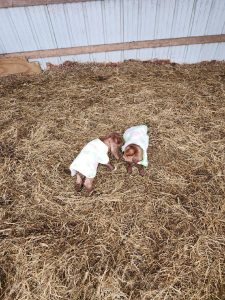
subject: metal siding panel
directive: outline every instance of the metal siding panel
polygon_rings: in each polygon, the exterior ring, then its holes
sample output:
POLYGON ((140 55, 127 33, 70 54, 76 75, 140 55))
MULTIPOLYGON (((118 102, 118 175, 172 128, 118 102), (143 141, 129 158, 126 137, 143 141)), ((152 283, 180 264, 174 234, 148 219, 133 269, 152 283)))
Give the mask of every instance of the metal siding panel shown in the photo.
POLYGON ((73 56, 74 61, 83 62, 90 62, 90 56, 87 54, 81 54, 83 55, 79 55, 73 56))
POLYGON ((214 59, 214 57, 218 44, 219 43, 214 43, 216 44, 210 44, 202 45, 201 47, 200 54, 198 58, 199 61, 212 60, 214 59))
POLYGON ((0 37, 0 53, 2 54, 6 52, 6 50, 2 40, 1 39, 0 37))
POLYGON ((35 6, 31 7, 25 7, 28 19, 30 19, 30 23, 35 36, 35 38, 37 42, 37 49, 43 50, 46 49, 50 49, 57 48, 57 44, 55 39, 53 30, 49 16, 47 6, 35 6))
POLYGON ((137 50, 124 50, 124 60, 135 59, 136 61, 137 57, 137 50))
POLYGON ((184 53, 185 55, 186 46, 171 46, 170 48, 169 46, 168 55, 168 59, 172 60, 170 61, 173 62, 182 63, 183 61, 184 53))
MULTIPOLYGON (((139 26, 138 39, 141 40, 152 40, 154 39, 155 31, 156 13, 157 9, 157 0, 145 0, 140 2, 141 4, 140 6, 138 19, 140 24, 139 26)), ((137 51, 137 58, 140 59, 142 58, 142 55, 146 55, 147 52, 150 55, 153 55, 153 50, 146 52, 141 49, 137 51)), ((151 56, 147 58, 150 59, 153 57, 151 56)))
POLYGON ((85 23, 84 18, 83 7, 81 3, 75 3, 71 4, 65 4, 65 11, 66 15, 68 18, 68 25, 70 32, 71 38, 71 42, 72 46, 84 46, 88 45, 88 42, 86 32, 85 23))
POLYGON ((88 41, 89 45, 102 44, 104 44, 103 23, 102 13, 101 2, 99 1, 93 2, 86 2, 82 3, 83 7, 84 16, 86 24, 88 41))
POLYGON ((23 48, 17 32, 11 18, 9 9, 0 9, 0 39, 3 41, 5 50, 6 52, 4 53, 9 53, 23 51, 23 48))
POLYGON ((142 60, 151 60, 153 55, 153 49, 151 48, 147 48, 143 49, 140 49, 139 53, 139 57, 138 58, 142 60))
MULTIPOLYGON (((190 23, 189 35, 192 36, 204 35, 209 17, 211 8, 213 3, 213 0, 198 0, 196 3, 193 20, 191 24, 190 23)), ((199 61, 199 59, 201 52, 201 45, 195 45, 195 47, 186 46, 186 52, 185 54, 184 61, 189 61, 194 62, 199 61)))
POLYGON ((138 39, 138 7, 139 1, 137 0, 131 0, 133 1, 128 0, 124 0, 124 12, 123 10, 124 16, 124 40, 125 42, 134 41, 138 39))
MULTIPOLYGON (((225 1, 215 0, 214 0, 211 7, 210 11, 209 16, 205 30, 205 35, 208 35, 219 34, 223 32, 223 28, 225 23, 225 1)), ((209 45, 202 45, 199 55, 200 60, 206 60, 213 59, 215 53, 217 48, 217 44, 213 44, 209 46, 211 47, 206 47, 209 45)))
POLYGON ((172 0, 168 1, 158 1, 157 5, 156 20, 155 27, 155 31, 154 38, 157 39, 165 38, 170 37, 173 22, 173 18, 175 6, 175 0, 172 0))
POLYGON ((210 12, 211 7, 213 2, 213 0, 198 0, 196 3, 196 4, 193 21, 191 25, 189 35, 193 36, 204 35, 208 20, 210 12))
MULTIPOLYGON (((124 0, 123 12, 124 18, 124 42, 134 41, 138 40, 138 35, 139 29, 138 25, 139 25, 138 19, 139 15, 139 0, 134 0, 132 1, 128 0, 124 0)), ((136 53, 134 58, 136 59, 138 54, 138 50, 134 50, 133 55, 136 53)), ((125 59, 126 52, 123 52, 123 58, 121 59, 125 59)))
MULTIPOLYGON (((156 9, 155 24, 154 35, 154 39, 159 39, 163 38, 170 37, 171 32, 173 23, 173 17, 175 9, 175 0, 167 1, 162 1, 158 0, 156 9)), ((167 47, 160 49, 161 50, 155 49, 153 51, 153 58, 158 58, 160 55, 163 58, 167 57, 168 53, 168 47, 167 47)))
MULTIPOLYGON (((180 37, 187 36, 189 31, 189 24, 190 24, 193 11, 194 4, 194 0, 190 0, 188 3, 187 0, 176 0, 174 9, 172 27, 171 25, 171 30, 170 37, 175 38, 180 37)), ((170 47, 168 50, 168 58, 172 61, 177 58, 180 61, 182 61, 182 58, 187 50, 185 46, 180 46, 182 47, 170 47)))
MULTIPOLYGON (((192 3, 192 5, 190 17, 187 24, 188 28, 187 32, 187 36, 189 36, 192 28, 193 22, 195 16, 196 6, 198 0, 194 0, 192 3)), ((185 60, 185 57, 187 53, 188 48, 186 45, 185 48, 183 55, 183 60, 185 60)))
POLYGON ((218 34, 222 33, 224 24, 225 22, 225 1, 217 0, 213 0, 209 16, 205 30, 205 34, 207 35, 211 35, 218 34))
POLYGON ((108 43, 112 43, 123 42, 123 27, 121 23, 121 18, 120 11, 121 7, 120 4, 121 4, 120 0, 110 0, 106 1, 102 1, 103 22, 105 38, 105 42, 108 43))
POLYGON ((170 37, 174 38, 186 36, 188 35, 189 23, 190 23, 192 11, 194 0, 189 0, 187 3, 187 0, 176 0, 175 5, 173 17, 173 20, 171 28, 170 37))
MULTIPOLYGON (((120 0, 120 22, 122 38, 122 42, 124 42, 124 25, 125 27, 124 22, 124 0, 120 0)), ((119 52, 121 53, 121 61, 125 60, 124 59, 124 51, 119 52)))
MULTIPOLYGON (((102 10, 103 26, 104 40, 106 44, 111 43, 123 42, 123 16, 121 13, 121 6, 122 2, 119 0, 111 0, 107 1, 103 1, 101 2, 102 10)), ((105 53, 105 57, 107 61, 109 60, 108 53, 105 53)))
POLYGON ((66 56, 60 56, 60 62, 61 64, 67 61, 69 61, 73 62, 74 60, 73 59, 73 55, 70 55, 66 56))
POLYGON ((187 51, 185 56, 183 60, 184 62, 189 63, 194 63, 199 62, 199 54, 201 49, 201 45, 191 45, 187 46, 187 51))
MULTIPOLYGON (((86 2, 82 3, 82 9, 84 18, 85 28, 85 32, 88 44, 89 45, 100 44, 104 44, 103 23, 101 8, 101 2, 97 1, 98 2, 86 2), (97 14, 100 13, 100 15, 97 14)), ((93 54, 87 54, 89 55, 89 59, 90 61, 94 61, 93 54)))
MULTIPOLYGON (((80 3, 64 4, 18 8, 0 9, 0 53, 30 50, 98 44, 159 38, 180 37, 190 35, 218 34, 225 33, 225 1, 219 0, 174 0, 170 1, 162 0, 109 0, 80 3)), ((169 58, 173 61, 180 62, 195 62, 203 60, 218 59, 224 58, 224 43, 216 44, 181 46, 120 51, 72 56, 72 58, 88 61, 120 61, 124 59, 150 59, 154 58, 163 59, 169 58)), ((67 57, 50 58, 57 63, 64 61, 67 57)), ((42 64, 50 59, 42 59, 42 64)))
POLYGON ((96 62, 103 62, 107 61, 106 57, 106 53, 104 52, 100 53, 95 53, 93 56, 93 60, 96 62))
POLYGON ((165 60, 163 59, 168 59, 168 53, 169 47, 156 47, 158 48, 154 48, 153 54, 152 58, 155 59, 160 59, 158 60, 162 59, 165 60))
POLYGON ((225 20, 224 23, 223 28, 221 34, 224 34, 225 32, 225 20))
POLYGON ((108 52, 108 61, 113 62, 119 62, 124 60, 120 58, 123 56, 122 55, 122 51, 111 51, 113 52, 108 52))
POLYGON ((62 4, 58 4, 54 5, 47 5, 47 8, 51 22, 52 27, 54 32, 54 37, 56 41, 57 47, 58 48, 71 47, 71 42, 67 23, 64 10, 64 5, 62 4))
POLYGON ((29 51, 38 49, 37 42, 35 39, 35 36, 30 25, 29 20, 27 16, 25 8, 21 7, 17 7, 12 9, 11 10, 10 8, 9 13, 11 16, 13 24, 18 35, 20 41, 22 45, 23 51, 29 51))
POLYGON ((154 32, 156 8, 157 4, 157 0, 143 0, 141 3, 140 11, 139 16, 140 27, 139 36, 139 40, 150 40, 154 39, 154 32), (141 22, 140 20, 141 18, 141 22))
POLYGON ((219 60, 225 60, 225 43, 219 43, 214 56, 214 59, 219 60))

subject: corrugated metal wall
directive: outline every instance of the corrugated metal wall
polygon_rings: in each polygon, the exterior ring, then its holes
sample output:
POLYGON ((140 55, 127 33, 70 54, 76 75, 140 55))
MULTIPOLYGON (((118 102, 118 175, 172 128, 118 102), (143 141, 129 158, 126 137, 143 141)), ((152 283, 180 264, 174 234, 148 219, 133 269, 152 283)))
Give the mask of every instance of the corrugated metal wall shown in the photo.
MULTIPOLYGON (((0 53, 9 53, 23 51, 59 48, 112 43, 155 39, 218 34, 225 33, 225 0, 106 0, 77 3, 10 8, 0 9, 0 53)), ((158 48, 118 51, 112 52, 38 59, 44 69, 46 62, 61 63, 66 60, 85 61, 121 61, 125 59, 170 59, 176 62, 195 62, 214 59, 225 60, 225 43, 183 46, 175 46, 158 48)))

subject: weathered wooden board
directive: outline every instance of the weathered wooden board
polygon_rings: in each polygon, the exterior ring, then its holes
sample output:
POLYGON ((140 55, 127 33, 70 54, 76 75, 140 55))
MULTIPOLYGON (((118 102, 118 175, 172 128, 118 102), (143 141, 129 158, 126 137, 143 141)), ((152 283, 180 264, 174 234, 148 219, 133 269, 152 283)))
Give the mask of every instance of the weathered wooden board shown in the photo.
POLYGON ((43 50, 29 51, 20 52, 4 54, 0 54, 0 57, 14 57, 15 55, 19 57, 26 57, 27 59, 40 58, 59 56, 75 55, 82 54, 95 53, 116 51, 137 49, 150 48, 166 47, 173 46, 190 45, 212 43, 225 42, 225 33, 220 35, 195 36, 178 38, 162 39, 151 40, 145 41, 139 41, 119 43, 105 44, 84 46, 76 47, 60 48, 43 50))
POLYGON ((4 76, 14 74, 24 73, 27 74, 36 74, 41 72, 41 69, 39 63, 35 62, 33 62, 29 63, 25 58, 21 57, 9 57, 11 58, 4 57, 0 57, 0 76, 4 76))

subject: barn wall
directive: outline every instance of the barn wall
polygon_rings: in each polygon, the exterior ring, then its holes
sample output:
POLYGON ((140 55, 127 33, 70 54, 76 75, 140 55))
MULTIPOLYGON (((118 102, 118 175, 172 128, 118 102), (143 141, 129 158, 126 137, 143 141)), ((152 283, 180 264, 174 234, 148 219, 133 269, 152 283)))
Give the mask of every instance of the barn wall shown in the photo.
MULTIPOLYGON (((225 0, 105 0, 97 1, 24 7, 6 8, 0 9, 0 53, 9 53, 34 50, 39 50, 80 46, 158 39, 219 34, 225 34, 225 0)), ((170 59, 175 62, 195 62, 216 59, 225 60, 225 43, 214 43, 201 45, 179 46, 131 50, 89 54, 65 57, 43 58, 33 60, 39 61, 44 69, 47 62, 60 63, 66 60, 91 61, 121 61, 125 59, 170 59)))

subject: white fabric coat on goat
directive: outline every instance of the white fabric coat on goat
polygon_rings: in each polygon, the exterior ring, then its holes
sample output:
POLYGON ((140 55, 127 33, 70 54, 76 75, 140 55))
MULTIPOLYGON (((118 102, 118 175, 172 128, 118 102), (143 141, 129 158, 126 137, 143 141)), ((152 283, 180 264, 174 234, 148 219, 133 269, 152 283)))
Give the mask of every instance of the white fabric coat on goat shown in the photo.
POLYGON ((83 175, 88 178, 93 178, 95 177, 97 172, 97 168, 99 163, 104 164, 108 164, 109 162, 108 151, 108 147, 99 139, 95 139, 90 142, 84 146, 84 147, 78 155, 73 161, 71 165, 70 166, 71 176, 75 175, 77 171, 83 175))
POLYGON ((125 131, 123 136, 125 143, 122 147, 122 151, 124 152, 126 147, 130 145, 131 144, 135 144, 141 147, 143 151, 143 160, 137 163, 140 164, 146 167, 148 166, 148 162, 147 151, 149 143, 149 137, 147 133, 148 129, 146 125, 137 125, 139 126, 134 126, 129 128, 125 131))

